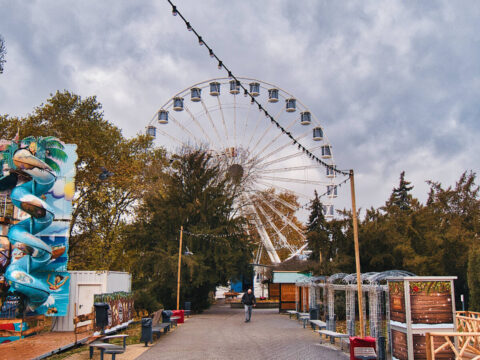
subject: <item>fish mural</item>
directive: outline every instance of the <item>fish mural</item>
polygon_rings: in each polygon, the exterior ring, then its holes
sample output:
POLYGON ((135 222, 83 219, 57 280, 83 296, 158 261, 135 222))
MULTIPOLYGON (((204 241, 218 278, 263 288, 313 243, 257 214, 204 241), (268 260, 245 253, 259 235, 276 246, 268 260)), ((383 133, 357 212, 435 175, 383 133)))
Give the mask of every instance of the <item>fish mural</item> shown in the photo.
MULTIPOLYGON (((77 159, 76 145, 63 143, 58 138, 51 137, 28 137, 22 140, 0 140, 0 204, 3 208, 0 212, 0 291, 4 299, 8 294, 19 295, 28 314, 44 314, 48 316, 65 316, 67 312, 70 276, 67 271, 68 255, 68 238, 74 192, 75 163, 77 159)), ((5 316, 1 307, 0 317, 5 316)))

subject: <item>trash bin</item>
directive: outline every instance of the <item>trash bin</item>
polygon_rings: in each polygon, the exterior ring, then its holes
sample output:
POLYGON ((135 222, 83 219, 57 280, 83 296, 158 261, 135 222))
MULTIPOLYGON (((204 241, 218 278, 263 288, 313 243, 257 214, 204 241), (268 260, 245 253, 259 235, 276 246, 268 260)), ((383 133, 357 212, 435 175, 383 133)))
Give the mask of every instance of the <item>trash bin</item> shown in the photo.
POLYGON ((190 316, 191 312, 191 302, 185 302, 184 306, 185 314, 186 316, 190 316))
POLYGON ((372 337, 363 337, 365 338, 357 337, 350 337, 350 360, 376 360, 378 356, 374 355, 376 347, 376 339, 372 337), (363 349, 362 354, 358 354, 355 357, 355 349, 357 348, 363 349), (373 353, 369 354, 369 349, 373 348, 373 353))
POLYGON ((141 321, 141 335, 140 342, 144 342, 146 347, 148 347, 148 342, 152 343, 153 341, 152 320, 152 318, 142 318, 141 321))
POLYGON ((108 324, 108 314, 109 304, 107 303, 96 303, 94 304, 95 312, 95 322, 96 326, 102 329, 103 332, 103 330, 108 324))
POLYGON ((319 312, 318 308, 314 307, 310 309, 310 320, 317 320, 319 319, 318 315, 319 317, 319 312))
POLYGON ((386 360, 386 337, 382 336, 381 335, 378 339, 378 343, 377 350, 378 360, 386 360))
POLYGON ((163 310, 162 313, 162 323, 170 323, 170 318, 172 315, 172 311, 170 310, 163 310))
POLYGON ((177 320, 177 323, 184 323, 184 310, 173 310, 172 312, 172 316, 177 316, 181 318, 177 320))

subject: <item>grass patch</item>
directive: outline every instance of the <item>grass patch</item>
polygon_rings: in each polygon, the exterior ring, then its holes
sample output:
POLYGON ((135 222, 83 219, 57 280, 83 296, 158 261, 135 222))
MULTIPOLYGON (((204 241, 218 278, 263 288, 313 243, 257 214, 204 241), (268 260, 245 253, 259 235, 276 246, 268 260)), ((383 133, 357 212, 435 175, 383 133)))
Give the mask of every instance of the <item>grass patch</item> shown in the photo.
MULTIPOLYGON (((128 326, 125 330, 115 333, 118 334, 124 334, 129 335, 126 340, 126 345, 140 344, 141 328, 141 323, 133 324, 128 326)), ((86 345, 78 345, 78 346, 57 354, 48 357, 49 360, 61 360, 69 357, 75 354, 84 352, 88 352, 90 346, 86 345)), ((124 341, 121 339, 112 339, 108 342, 122 346, 124 341)))

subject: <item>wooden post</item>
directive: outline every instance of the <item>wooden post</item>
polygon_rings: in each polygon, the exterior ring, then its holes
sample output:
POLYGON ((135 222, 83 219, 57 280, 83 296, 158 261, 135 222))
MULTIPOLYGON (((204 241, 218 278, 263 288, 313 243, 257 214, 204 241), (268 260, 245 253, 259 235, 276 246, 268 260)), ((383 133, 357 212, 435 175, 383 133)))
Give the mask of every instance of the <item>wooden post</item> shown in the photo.
POLYGON ((432 345, 432 340, 433 340, 430 333, 428 331, 425 335, 426 345, 426 352, 427 360, 433 360, 432 345))
POLYGON ((351 189, 352 208, 353 226, 353 230, 355 250, 355 256, 356 270, 357 280, 358 302, 359 313, 360 329, 360 337, 364 338, 364 329, 363 306, 362 285, 360 263, 359 245, 358 238, 358 228, 356 206, 355 194, 354 175, 354 171, 350 169, 350 174, 349 174, 351 189))
POLYGON ((182 225, 181 227, 180 233, 179 252, 178 268, 177 287, 177 310, 179 310, 180 294, 180 286, 181 278, 180 280, 181 272, 181 263, 182 247, 183 227, 182 225))

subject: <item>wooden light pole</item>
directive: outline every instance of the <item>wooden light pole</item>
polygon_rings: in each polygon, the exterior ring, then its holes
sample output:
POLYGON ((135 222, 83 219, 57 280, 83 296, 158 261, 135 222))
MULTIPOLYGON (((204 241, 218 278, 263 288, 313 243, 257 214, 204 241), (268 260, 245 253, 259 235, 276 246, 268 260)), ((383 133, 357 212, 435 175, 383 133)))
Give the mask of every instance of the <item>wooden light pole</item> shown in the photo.
POLYGON ((353 230, 355 250, 355 257, 356 269, 357 281, 358 303, 359 310, 360 332, 360 337, 364 338, 364 330, 363 307, 363 300, 362 285, 360 263, 359 247, 358 236, 358 228, 356 206, 355 194, 354 175, 354 171, 350 170, 349 176, 351 189, 352 208, 353 224, 353 230))
POLYGON ((180 297, 180 293, 181 273, 181 263, 182 247, 183 227, 182 225, 181 227, 180 233, 179 252, 178 267, 177 286, 177 310, 179 310, 180 297))

